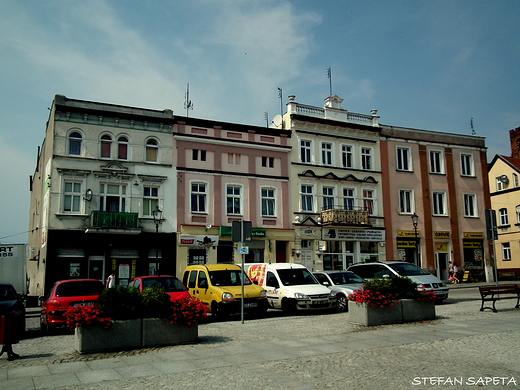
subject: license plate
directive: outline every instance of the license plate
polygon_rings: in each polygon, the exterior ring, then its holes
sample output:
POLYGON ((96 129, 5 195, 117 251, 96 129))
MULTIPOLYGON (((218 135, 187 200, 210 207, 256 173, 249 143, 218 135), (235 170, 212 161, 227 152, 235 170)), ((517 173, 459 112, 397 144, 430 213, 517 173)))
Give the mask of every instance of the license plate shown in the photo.
POLYGON ((95 302, 91 301, 88 301, 84 302, 78 302, 73 304, 72 306, 75 307, 87 306, 91 306, 95 304, 95 302))
POLYGON ((245 303, 244 306, 244 308, 255 308, 257 307, 257 303, 245 303))

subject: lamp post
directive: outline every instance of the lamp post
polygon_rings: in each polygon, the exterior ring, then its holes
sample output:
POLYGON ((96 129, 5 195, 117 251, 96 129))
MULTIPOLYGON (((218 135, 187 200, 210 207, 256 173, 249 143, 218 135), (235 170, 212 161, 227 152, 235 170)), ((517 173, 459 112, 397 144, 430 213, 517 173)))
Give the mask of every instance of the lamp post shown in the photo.
POLYGON ((415 251, 414 255, 415 259, 415 265, 418 265, 418 255, 419 251, 418 240, 417 228, 418 222, 418 215, 414 212, 415 213, 411 216, 414 230, 415 242, 415 251))
POLYGON ((153 217, 156 228, 156 260, 157 272, 158 276, 160 274, 159 269, 158 252, 159 240, 159 236, 158 232, 160 223, 161 223, 162 217, 162 211, 160 210, 158 204, 153 212, 153 217))

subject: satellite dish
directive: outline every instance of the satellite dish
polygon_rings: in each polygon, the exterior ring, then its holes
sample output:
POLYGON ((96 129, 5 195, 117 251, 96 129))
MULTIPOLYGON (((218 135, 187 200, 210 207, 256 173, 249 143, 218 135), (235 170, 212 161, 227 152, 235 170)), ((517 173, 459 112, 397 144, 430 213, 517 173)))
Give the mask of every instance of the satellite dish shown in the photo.
POLYGON ((281 126, 282 124, 282 117, 281 115, 277 115, 273 118, 272 122, 272 126, 270 127, 274 127, 276 128, 281 126))
POLYGON ((503 175, 499 177, 499 181, 504 184, 507 184, 509 181, 508 177, 505 175, 503 175))

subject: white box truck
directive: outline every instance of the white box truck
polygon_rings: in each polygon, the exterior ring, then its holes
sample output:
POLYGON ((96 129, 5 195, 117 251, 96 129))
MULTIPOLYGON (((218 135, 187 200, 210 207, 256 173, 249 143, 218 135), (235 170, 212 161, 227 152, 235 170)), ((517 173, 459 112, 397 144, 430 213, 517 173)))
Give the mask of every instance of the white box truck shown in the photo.
POLYGON ((18 294, 23 294, 24 296, 27 292, 26 267, 26 258, 27 244, 0 244, 0 282, 12 284, 16 290, 18 294))

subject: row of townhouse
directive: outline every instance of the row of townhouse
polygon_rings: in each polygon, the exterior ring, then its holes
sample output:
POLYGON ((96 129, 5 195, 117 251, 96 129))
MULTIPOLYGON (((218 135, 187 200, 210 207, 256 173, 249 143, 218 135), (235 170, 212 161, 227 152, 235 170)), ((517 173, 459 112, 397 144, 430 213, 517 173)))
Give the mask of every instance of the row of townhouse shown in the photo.
POLYGON ((455 261, 478 277, 489 278, 489 247, 485 237, 484 210, 489 207, 484 138, 380 125, 376 110, 369 115, 351 113, 341 107, 342 100, 334 95, 327 98, 322 108, 299 104, 290 95, 285 114, 275 119, 270 128, 177 116, 170 110, 152 110, 71 99, 56 94, 31 183, 28 272, 30 296, 43 295, 54 280, 83 277, 103 280, 114 271, 121 286, 135 276, 153 274, 181 274, 185 266, 192 264, 238 261, 237 244, 232 241, 233 221, 252 221, 252 239, 247 244, 246 262, 298 262, 314 270, 344 269, 354 262, 381 261, 398 259, 415 263, 445 279, 448 260, 455 261))

